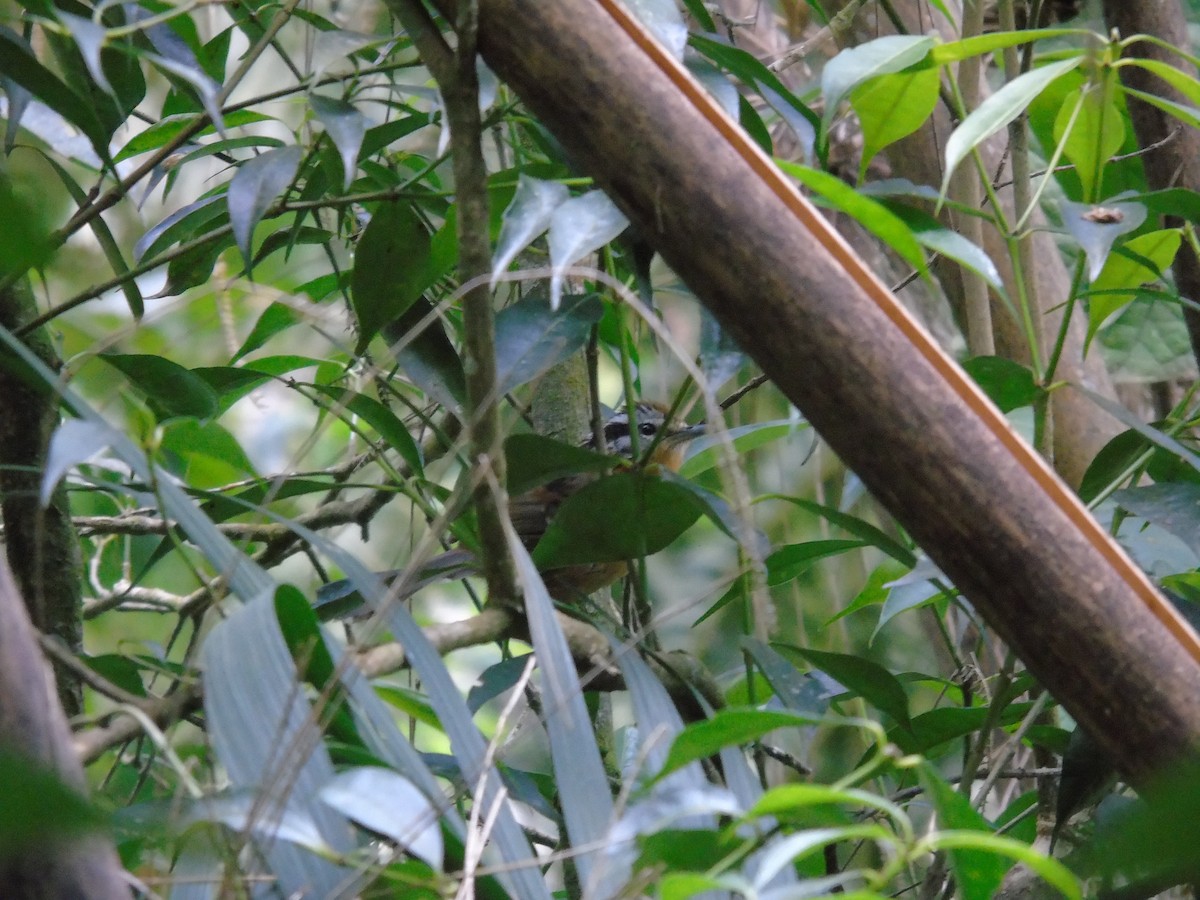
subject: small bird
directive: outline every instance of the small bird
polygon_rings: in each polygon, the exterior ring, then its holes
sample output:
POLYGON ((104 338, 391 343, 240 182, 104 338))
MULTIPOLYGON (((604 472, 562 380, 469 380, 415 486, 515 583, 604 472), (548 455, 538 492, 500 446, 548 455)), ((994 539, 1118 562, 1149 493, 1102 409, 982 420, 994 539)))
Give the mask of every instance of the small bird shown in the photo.
MULTIPOLYGON (((688 426, 669 419, 667 407, 648 401, 637 401, 631 416, 628 408, 615 413, 606 420, 604 427, 605 451, 615 456, 634 462, 634 441, 631 429, 636 428, 638 454, 646 463, 677 471, 682 464, 686 443, 704 433, 704 424, 688 426)), ((531 553, 543 536, 561 505, 572 495, 601 476, 593 473, 582 473, 560 477, 509 499, 508 511, 517 535, 531 553)), ((562 602, 575 602, 613 583, 629 571, 626 561, 573 565, 542 572, 550 596, 562 602)), ((437 581, 451 580, 477 574, 477 561, 467 550, 452 550, 431 560, 422 567, 405 595, 437 581)), ((318 592, 317 610, 322 619, 352 617, 361 612, 361 600, 354 602, 354 588, 347 580, 325 584, 318 592)), ((580 440, 580 447, 597 450, 593 436, 580 440)), ((401 574, 399 570, 380 574, 389 581, 401 574)))
MULTIPOLYGON (((631 426, 636 428, 638 452, 648 465, 657 465, 676 472, 682 464, 686 443, 704 433, 704 424, 688 426, 668 419, 668 408, 649 401, 639 401, 634 405, 632 418, 628 408, 612 415, 603 425, 607 453, 634 461, 634 443, 631 426)), ((596 474, 576 474, 554 480, 510 499, 508 510, 515 530, 522 542, 531 553, 543 536, 561 505, 572 495, 597 479, 596 474)), ((543 579, 551 596, 561 601, 578 600, 611 584, 628 572, 627 562, 608 562, 564 567, 543 572, 543 579)), ((596 450, 594 437, 589 437, 579 445, 596 450)))

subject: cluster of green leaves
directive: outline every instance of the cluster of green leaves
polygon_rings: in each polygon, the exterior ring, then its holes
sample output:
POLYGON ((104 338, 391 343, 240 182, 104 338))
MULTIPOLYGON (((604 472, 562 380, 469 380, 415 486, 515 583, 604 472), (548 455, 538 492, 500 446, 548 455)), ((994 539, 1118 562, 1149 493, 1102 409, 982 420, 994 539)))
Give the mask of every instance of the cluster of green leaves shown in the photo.
MULTIPOLYGON (((512 492, 577 472, 609 473, 567 504, 533 557, 511 540, 527 602, 546 737, 541 771, 494 755, 495 700, 525 681, 519 643, 492 657, 465 698, 433 643, 364 562, 324 532, 329 525, 368 521, 396 493, 411 503, 398 529, 473 542, 443 411, 462 417, 466 406, 457 289, 456 205, 445 156, 442 107, 406 37, 350 31, 319 13, 253 2, 229 4, 203 28, 196 8, 153 3, 96 6, 32 1, 0 28, 0 83, 6 99, 6 169, 0 171, 0 213, 16 230, 0 251, 5 284, 38 271, 79 393, 60 389, 67 420, 54 439, 45 492, 71 472, 76 512, 117 517, 118 527, 89 520, 97 641, 116 645, 84 659, 99 676, 139 702, 202 684, 204 742, 188 737, 100 757, 125 864, 175 878, 174 896, 213 896, 224 868, 325 897, 366 887, 380 896, 439 896, 476 868, 480 822, 490 838, 475 889, 491 896, 548 897, 531 816, 550 823, 584 886, 610 897, 645 871, 660 872, 659 895, 675 898, 715 889, 745 896, 892 891, 926 875, 929 853, 944 853, 963 897, 990 897, 1015 859, 1070 896, 1079 888, 1061 866, 1032 851, 1034 792, 1020 793, 990 820, 944 776, 1002 728, 1041 748, 1062 752, 1066 731, 1037 724, 1029 678, 1006 670, 993 693, 972 692, 920 654, 900 675, 878 662, 909 642, 918 609, 940 624, 961 601, 904 537, 879 525, 848 477, 813 500, 801 478, 757 495, 767 543, 738 549, 765 559, 765 580, 782 609, 803 596, 817 625, 860 638, 840 653, 754 641, 756 607, 747 577, 721 584, 691 618, 725 639, 710 654, 721 665, 738 656, 745 674, 724 685, 724 710, 687 726, 659 671, 628 651, 615 656, 633 707, 619 753, 602 758, 581 680, 535 566, 627 559, 746 533, 719 495, 722 442, 701 442, 678 476, 637 469, 517 429, 506 444, 512 492), (303 545, 319 560, 319 581, 339 572, 403 647, 420 689, 368 680, 305 595, 316 582, 269 571, 303 545), (315 449, 276 474, 258 464, 244 410, 269 386, 309 416, 315 449), (823 783, 764 785, 746 750, 761 743, 798 747, 823 783), (157 590, 181 601, 135 620, 145 643, 111 642, 102 626, 157 590), (27 186, 39 174, 56 179, 73 211, 60 222, 27 186), (91 229, 107 269, 78 284, 78 231, 91 229), (820 570, 845 562, 854 595, 822 604, 820 570), (233 102, 238 80, 258 71, 286 85, 233 102), (238 339, 224 347, 205 310, 224 307, 238 339), (129 312, 92 314, 85 303, 120 290, 129 312), (209 594, 184 602, 187 592, 216 578, 232 595, 216 609, 209 594), (340 520, 330 511, 354 492, 371 500, 340 520), (348 310, 354 340, 320 325, 348 310), (167 526, 144 534, 132 525, 148 508, 167 526), (117 390, 123 401, 111 418, 96 412, 117 390), (822 531, 798 540, 797 513, 822 531), (628 791, 619 805, 609 787, 615 777, 628 791), (618 509, 619 530, 595 512, 618 509)), ((1110 159, 1135 148, 1119 69, 1140 64, 1200 103, 1200 82, 1123 55, 1128 45, 1063 28, 941 43, 927 37, 886 37, 837 56, 821 76, 824 113, 719 32, 703 5, 692 1, 693 34, 669 3, 651 17, 659 35, 764 149, 773 153, 772 127, 789 127, 806 150, 805 164, 780 163, 824 203, 857 218, 923 277, 935 252, 1004 289, 994 261, 918 207, 944 190, 897 182, 853 188, 820 169, 834 115, 848 102, 863 125, 862 178, 872 157, 926 123, 957 62, 1033 41, 1055 49, 964 116, 946 150, 945 171, 972 163, 980 143, 1025 111, 1055 176, 1042 180, 1079 259, 1073 293, 1118 369, 1146 379, 1175 373, 1181 301, 1164 276, 1200 209, 1189 191, 1148 192, 1136 158, 1110 159), (1159 230, 1153 218, 1168 210, 1187 224, 1159 230)), ((546 259, 546 287, 504 286, 496 324, 499 390, 524 404, 537 377, 593 340, 605 367, 635 394, 669 367, 608 285, 648 285, 650 274, 614 206, 565 160, 552 136, 484 71, 486 124, 497 145, 489 185, 496 284, 546 259), (576 294, 571 265, 598 252, 601 272, 576 294)), ((1082 492, 1172 533, 1199 555, 1194 496, 1200 464, 1182 439, 1193 420, 1185 406, 1155 428, 1136 422, 1097 459, 1082 492)), ((728 439, 740 456, 800 462, 779 400, 750 400, 728 439)), ((968 370, 1006 412, 1033 406, 1052 386, 1053 365, 970 359, 968 370)), ((697 352, 709 394, 746 368, 742 354, 702 312, 697 352)), ((59 383, 5 331, 6 353, 21 357, 41 384, 59 383)), ((1194 560, 1169 572, 1181 594, 1197 594, 1194 560)), ((1200 113, 1148 98, 1191 125, 1200 113)), ((1124 527, 1132 542, 1156 532, 1124 527)))

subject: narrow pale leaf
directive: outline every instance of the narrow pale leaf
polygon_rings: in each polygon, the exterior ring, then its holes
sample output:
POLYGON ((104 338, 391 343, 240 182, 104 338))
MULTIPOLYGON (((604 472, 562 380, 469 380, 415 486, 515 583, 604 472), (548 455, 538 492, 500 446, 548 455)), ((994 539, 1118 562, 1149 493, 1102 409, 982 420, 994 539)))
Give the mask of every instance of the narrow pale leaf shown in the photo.
POLYGON ((548 239, 552 269, 551 286, 551 306, 556 310, 561 301, 566 269, 581 258, 599 249, 620 235, 630 223, 603 191, 596 190, 568 200, 557 207, 551 217, 548 239))
POLYGON ((429 801, 410 781, 392 771, 377 767, 364 766, 340 772, 318 792, 322 800, 362 826, 395 842, 402 848, 440 870, 443 862, 443 843, 438 814, 429 801))
POLYGON ((339 99, 310 94, 307 100, 339 153, 343 168, 343 191, 348 189, 355 175, 358 157, 369 122, 366 117, 352 103, 339 99))
POLYGON ((493 259, 491 281, 493 288, 498 277, 505 271, 518 254, 549 228, 554 211, 569 199, 569 192, 566 186, 556 182, 533 178, 522 173, 519 177, 517 187, 513 199, 503 215, 501 229, 493 259))
POLYGON ((291 183, 300 165, 302 150, 297 146, 289 146, 266 152, 244 163, 231 180, 228 191, 228 209, 234 236, 248 269, 252 266, 251 239, 255 226, 280 195, 291 183))
POLYGON ((1048 64, 1016 77, 982 102, 955 130, 947 141, 945 173, 941 193, 946 194, 950 178, 960 163, 987 138, 1014 120, 1053 81, 1078 67, 1082 61, 1079 56, 1048 64))

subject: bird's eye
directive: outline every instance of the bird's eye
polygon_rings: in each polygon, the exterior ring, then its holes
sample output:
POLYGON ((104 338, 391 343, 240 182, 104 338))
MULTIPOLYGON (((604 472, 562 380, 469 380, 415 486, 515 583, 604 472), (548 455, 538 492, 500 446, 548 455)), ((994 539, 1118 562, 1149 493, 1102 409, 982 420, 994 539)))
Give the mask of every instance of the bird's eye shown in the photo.
POLYGON ((638 425, 638 430, 641 435, 649 437, 654 435, 657 430, 657 426, 654 424, 649 422, 645 422, 638 425))

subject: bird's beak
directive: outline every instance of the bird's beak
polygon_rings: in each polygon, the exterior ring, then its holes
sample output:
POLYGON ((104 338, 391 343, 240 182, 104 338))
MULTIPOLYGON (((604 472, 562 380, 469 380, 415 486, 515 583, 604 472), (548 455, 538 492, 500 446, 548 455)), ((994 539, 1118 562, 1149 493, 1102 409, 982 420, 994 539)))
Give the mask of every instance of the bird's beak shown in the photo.
POLYGON ((706 423, 702 422, 678 430, 671 433, 668 439, 671 443, 683 443, 702 436, 706 433, 707 429, 706 423))

